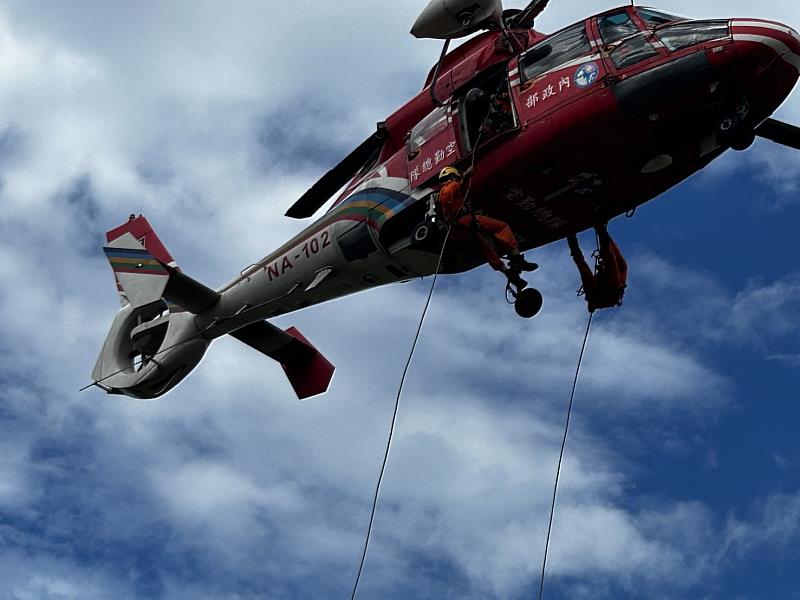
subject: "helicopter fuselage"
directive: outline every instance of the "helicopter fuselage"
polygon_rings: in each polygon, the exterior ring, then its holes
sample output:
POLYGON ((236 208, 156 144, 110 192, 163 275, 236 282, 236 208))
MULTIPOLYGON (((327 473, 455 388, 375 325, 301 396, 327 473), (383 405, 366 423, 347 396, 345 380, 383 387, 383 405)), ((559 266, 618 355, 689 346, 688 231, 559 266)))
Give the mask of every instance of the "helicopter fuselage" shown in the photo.
POLYGON ((297 331, 283 332, 263 320, 363 290, 433 274, 465 272, 485 262, 472 232, 454 227, 448 239, 434 209, 439 173, 444 167, 475 168, 468 194, 469 210, 509 222, 524 251, 540 247, 635 209, 698 172, 730 148, 746 149, 794 87, 800 74, 800 34, 779 22, 737 19, 691 21, 636 7, 623 7, 586 19, 547 37, 531 29, 481 33, 445 56, 429 75, 424 90, 383 122, 377 133, 328 174, 288 211, 291 216, 307 216, 361 166, 324 216, 216 291, 166 268, 173 261, 161 244, 146 245, 146 236, 156 237, 144 219, 134 219, 109 234, 107 252, 123 296, 123 308, 116 318, 92 377, 106 391, 153 399, 174 387, 201 359, 212 339, 230 334, 282 364, 300 398, 326 390, 334 369, 297 331), (138 354, 144 358, 137 367, 131 358, 138 354))
MULTIPOLYGON (((413 239, 414 228, 427 217, 439 172, 444 166, 476 167, 470 190, 471 209, 509 222, 524 250, 537 248, 630 211, 690 177, 733 146, 743 148, 753 141, 753 129, 774 112, 794 88, 800 72, 800 35, 785 25, 759 20, 681 21, 649 29, 636 8, 628 7, 597 15, 548 37, 533 31, 481 34, 446 57, 434 82, 432 73, 425 89, 384 123, 388 133, 380 154, 350 184, 322 218, 219 290, 224 296, 217 310, 222 313, 248 306, 261 308, 245 311, 248 320, 267 318, 368 288, 431 274, 437 266, 441 235, 420 244, 413 239), (480 131, 485 113, 470 114, 469 95, 474 88, 491 95, 507 90, 512 103, 508 124, 502 132, 480 131), (614 40, 605 20, 637 29, 614 40), (434 106, 429 89, 432 84, 442 106, 434 106), (559 42, 567 44, 568 53, 559 59, 559 42)), ((463 272, 482 264, 483 259, 470 235, 454 235, 446 246, 440 272, 463 272)))

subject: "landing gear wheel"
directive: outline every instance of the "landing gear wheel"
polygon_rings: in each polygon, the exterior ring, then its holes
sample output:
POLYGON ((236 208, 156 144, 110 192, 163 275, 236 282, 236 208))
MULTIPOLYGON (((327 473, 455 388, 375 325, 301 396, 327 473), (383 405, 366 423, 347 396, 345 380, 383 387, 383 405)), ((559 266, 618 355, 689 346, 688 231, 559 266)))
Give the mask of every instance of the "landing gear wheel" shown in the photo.
POLYGON ((531 318, 537 315, 541 310, 543 303, 543 298, 541 293, 535 288, 528 288, 521 291, 516 295, 516 299, 514 303, 515 310, 518 315, 523 318, 531 318))
POLYGON ((740 151, 746 150, 755 142, 756 136, 755 131, 742 131, 731 137, 730 141, 730 145, 733 150, 740 151))

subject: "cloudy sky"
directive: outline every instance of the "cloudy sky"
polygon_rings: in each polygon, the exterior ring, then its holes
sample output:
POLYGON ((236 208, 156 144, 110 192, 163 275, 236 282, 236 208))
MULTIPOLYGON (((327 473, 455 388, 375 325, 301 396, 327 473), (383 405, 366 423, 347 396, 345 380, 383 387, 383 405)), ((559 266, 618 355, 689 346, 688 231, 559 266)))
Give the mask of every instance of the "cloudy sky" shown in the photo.
MULTIPOLYGON (((0 313, 0 599, 268 599, 350 597, 400 374, 429 285, 425 280, 373 291, 282 318, 279 325, 297 325, 338 367, 328 395, 299 404, 279 367, 231 338, 218 341, 198 370, 166 398, 148 403, 76 389, 85 385, 118 304, 112 276, 101 250, 104 232, 142 209, 184 270, 210 285, 220 285, 304 226, 281 214, 323 172, 420 87, 439 50, 439 43, 413 40, 407 32, 425 2, 138 2, 6 0, 0 8, 0 313)), ((800 556, 800 443, 796 432, 800 367, 800 270, 795 259, 800 156, 760 140, 746 153, 727 155, 700 175, 611 227, 633 270, 624 308, 596 318, 575 406, 551 550, 545 598, 800 599, 795 579, 800 556)), ((566 248, 562 242, 535 252, 546 305, 538 319, 522 322, 504 302, 498 277, 487 269, 440 280, 407 385, 361 587, 361 598, 531 598, 538 579, 563 416, 587 315, 566 248)), ((693 16, 753 16, 800 26, 797 0, 666 1, 661 8, 693 16)), ((611 3, 554 1, 538 27, 551 32, 611 3)), ((799 91, 778 114, 800 123, 799 91)))

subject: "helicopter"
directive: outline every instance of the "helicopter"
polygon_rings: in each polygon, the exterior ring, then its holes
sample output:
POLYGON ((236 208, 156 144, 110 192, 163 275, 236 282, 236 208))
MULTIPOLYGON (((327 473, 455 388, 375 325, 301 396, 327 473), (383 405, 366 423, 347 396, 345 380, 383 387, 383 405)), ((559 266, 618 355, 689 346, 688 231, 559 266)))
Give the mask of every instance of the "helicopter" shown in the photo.
MULTIPOLYGON (((445 40, 441 56, 428 75, 422 90, 376 127, 375 132, 322 177, 285 212, 290 219, 309 219, 333 199, 328 211, 301 232, 215 290, 183 274, 144 216, 131 215, 126 223, 108 232, 104 251, 115 274, 121 305, 92 373, 93 384, 110 393, 152 400, 174 388, 201 360, 212 341, 228 334, 280 363, 300 400, 327 391, 336 368, 294 327, 285 331, 268 322, 271 318, 374 287, 431 275, 462 273, 484 264, 484 257, 469 236, 448 236, 435 208, 440 170, 475 166, 470 189, 470 210, 509 222, 522 250, 532 250, 631 212, 696 173, 729 150, 746 150, 758 136, 800 150, 800 128, 770 118, 800 78, 800 34, 786 24, 754 19, 694 20, 631 4, 593 15, 549 35, 535 30, 535 22, 549 0, 535 0, 522 10, 504 10, 499 0, 432 0, 413 25, 412 36, 445 40), (508 97, 510 107, 498 120, 486 98, 508 97), (474 36, 450 51, 451 39, 474 36)), ((532 287, 515 293, 517 313, 532 318, 542 308, 541 294, 532 287)))

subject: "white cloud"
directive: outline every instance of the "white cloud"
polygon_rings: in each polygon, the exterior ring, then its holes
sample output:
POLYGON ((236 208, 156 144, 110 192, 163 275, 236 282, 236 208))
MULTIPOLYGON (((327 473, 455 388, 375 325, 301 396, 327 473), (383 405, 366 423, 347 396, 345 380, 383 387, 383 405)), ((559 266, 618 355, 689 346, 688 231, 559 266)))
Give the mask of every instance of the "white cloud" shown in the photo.
POLYGON ((118 598, 122 600, 136 597, 125 582, 116 581, 100 570, 89 570, 72 561, 5 551, 0 553, 0 577, 3 582, 2 598, 10 600, 83 600, 87 598, 118 598))
MULTIPOLYGON (((404 34, 420 7, 416 1, 373 6, 241 4, 241 12, 215 3, 155 4, 143 12, 127 5, 9 3, 0 16, 0 83, 9 93, 0 97, 0 132, 12 125, 19 134, 19 156, 1 166, 3 212, 0 229, 0 312, 7 318, 1 340, 4 409, 18 421, 1 421, 14 446, 2 450, 0 500, 21 522, 9 526, 18 543, 40 558, 25 562, 6 554, 4 579, 15 598, 127 597, 128 578, 152 576, 166 598, 257 596, 266 588, 277 598, 346 595, 358 556, 397 383, 428 281, 372 291, 281 319, 298 325, 339 367, 328 396, 298 405, 279 367, 231 339, 218 342, 195 374, 171 395, 151 405, 76 389, 85 382, 117 304, 112 277, 98 251, 103 231, 142 205, 185 270, 212 284, 302 227, 281 217, 283 209, 325 168, 313 161, 287 165, 281 149, 259 144, 256 132, 275 112, 306 137, 326 127, 309 154, 349 147, 421 85, 438 44, 412 41, 404 34), (63 539, 75 552, 119 547, 104 574, 55 556, 63 539), (52 458, 45 451, 63 445, 71 451, 52 458), (28 533, 36 522, 48 523, 49 531, 28 533)), ((502 280, 485 270, 450 279, 437 291, 404 398, 364 583, 380 598, 420 578, 434 589, 456 584, 416 568, 420 557, 464 578, 459 596, 504 597, 525 591, 537 574, 565 406, 586 317, 583 302, 571 296, 578 281, 563 247, 542 251, 537 282, 547 297, 544 313, 534 321, 520 321, 502 299, 502 280)), ((702 295, 691 320, 709 341, 733 295, 708 278, 650 256, 637 270, 642 295, 612 321, 599 316, 591 338, 566 459, 551 565, 553 577, 576 590, 597 585, 669 589, 682 569, 684 586, 699 584, 712 567, 703 544, 714 524, 704 507, 675 497, 633 508, 627 496, 639 465, 625 451, 637 442, 658 453, 689 441, 669 430, 677 421, 715 416, 730 400, 733 385, 703 354, 704 347, 654 297, 702 295), (610 441, 592 432, 603 419, 627 424, 649 418, 653 426, 610 441)), ((748 287, 732 302, 742 332, 788 306, 793 279, 748 287)), ((550 9, 541 25, 562 24, 595 9, 595 4, 550 9)), ((784 335, 782 327, 769 325, 767 335, 784 335)))
POLYGON ((800 492, 791 493, 775 492, 753 504, 745 519, 734 514, 730 515, 725 530, 723 556, 741 558, 757 552, 771 554, 778 551, 788 558, 795 559, 800 555, 797 549, 797 543, 800 538, 800 492))
POLYGON ((779 338, 798 333, 800 326, 800 274, 794 273, 778 281, 766 284, 759 282, 751 282, 746 289, 738 293, 731 308, 731 323, 738 336, 760 341, 772 338, 779 338))

